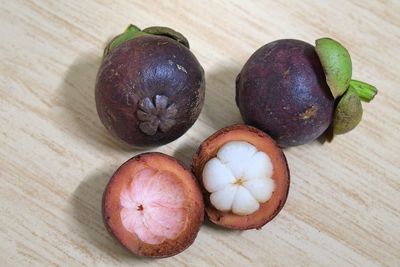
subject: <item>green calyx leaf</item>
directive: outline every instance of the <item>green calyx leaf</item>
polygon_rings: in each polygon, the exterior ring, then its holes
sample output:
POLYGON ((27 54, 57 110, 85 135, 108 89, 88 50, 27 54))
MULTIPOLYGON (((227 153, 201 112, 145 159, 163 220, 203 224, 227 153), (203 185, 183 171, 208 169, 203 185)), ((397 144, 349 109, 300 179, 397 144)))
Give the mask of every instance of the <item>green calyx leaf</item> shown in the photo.
POLYGON ((151 35, 156 35, 165 36, 174 40, 180 43, 189 48, 189 44, 188 41, 181 33, 177 32, 170 28, 157 26, 151 27, 141 30, 137 26, 130 24, 123 33, 118 35, 111 40, 104 49, 103 58, 107 56, 110 52, 112 50, 126 41, 131 40, 140 36, 151 35))
POLYGON ((325 73, 326 77, 326 81, 329 87, 334 98, 341 96, 347 90, 349 86, 352 74, 352 64, 350 56, 346 48, 345 48, 338 42, 332 39, 328 38, 323 38, 316 40, 315 48, 325 73))
POLYGON ((143 35, 148 35, 142 31, 137 26, 130 24, 122 34, 118 35, 112 39, 104 49, 103 58, 107 56, 110 52, 113 49, 123 43, 127 41, 143 35))
POLYGON ((360 98, 357 94, 353 89, 349 88, 344 94, 339 101, 335 110, 333 122, 333 134, 336 135, 343 134, 348 132, 355 128, 360 122, 362 117, 363 111, 360 98))
POLYGON ((154 27, 150 27, 143 30, 143 32, 154 35, 159 35, 168 37, 173 39, 182 44, 188 48, 190 48, 188 40, 185 37, 185 36, 178 32, 170 28, 166 27, 156 26, 152 26, 154 27))

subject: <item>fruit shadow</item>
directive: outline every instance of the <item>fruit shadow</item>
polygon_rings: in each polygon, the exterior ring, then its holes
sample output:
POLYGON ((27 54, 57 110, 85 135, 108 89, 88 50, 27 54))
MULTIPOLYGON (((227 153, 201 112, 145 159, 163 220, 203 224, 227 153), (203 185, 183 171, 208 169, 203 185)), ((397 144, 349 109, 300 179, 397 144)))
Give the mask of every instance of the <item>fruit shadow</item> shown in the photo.
POLYGON ((104 147, 119 150, 130 151, 134 150, 127 145, 118 141, 110 135, 102 124, 97 114, 94 94, 96 77, 97 72, 101 63, 102 58, 99 54, 87 53, 78 57, 69 68, 65 76, 61 89, 61 93, 65 107, 65 112, 62 113, 59 119, 65 120, 67 124, 73 123, 73 127, 68 128, 71 134, 91 145, 98 148, 104 147))
POLYGON ((206 91, 205 102, 201 116, 204 123, 216 130, 218 130, 224 127, 234 124, 243 123, 240 113, 235 101, 235 83, 236 77, 240 71, 240 66, 232 66, 232 65, 224 68, 220 68, 206 72, 206 91))
POLYGON ((141 257, 135 256, 111 237, 103 223, 102 211, 101 210, 102 196, 104 189, 113 173, 118 167, 109 165, 107 168, 96 170, 82 181, 73 193, 72 200, 73 215, 77 223, 71 231, 76 231, 76 227, 79 229, 78 234, 85 240, 86 240, 117 262, 125 261, 129 261, 129 263, 141 263, 141 264, 148 261, 141 257))
POLYGON ((187 142, 185 143, 184 143, 175 149, 173 156, 181 162, 188 168, 190 169, 191 167, 191 163, 193 156, 196 152, 200 144, 201 143, 195 144, 191 142, 187 142))
POLYGON ((210 221, 206 215, 205 216, 202 227, 204 227, 204 230, 209 233, 213 234, 215 233, 216 235, 222 233, 223 233, 224 236, 228 235, 233 236, 239 236, 244 232, 246 231, 242 230, 238 230, 225 228, 221 226, 217 225, 210 221))

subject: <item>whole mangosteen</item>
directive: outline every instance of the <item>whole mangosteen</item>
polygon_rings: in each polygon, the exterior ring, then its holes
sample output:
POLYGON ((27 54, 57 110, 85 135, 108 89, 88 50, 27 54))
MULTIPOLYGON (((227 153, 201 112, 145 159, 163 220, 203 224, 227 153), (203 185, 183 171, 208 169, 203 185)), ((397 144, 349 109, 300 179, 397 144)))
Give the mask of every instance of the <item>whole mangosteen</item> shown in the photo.
POLYGON ((270 134, 277 142, 282 147, 294 146, 304 144, 314 140, 320 136, 332 125, 334 134, 343 134, 353 129, 361 119, 362 109, 360 99, 369 102, 377 92, 376 88, 368 84, 357 81, 351 80, 352 68, 350 56, 347 50, 336 41, 328 38, 323 38, 316 41, 316 47, 303 41, 291 39, 278 40, 265 45, 259 49, 250 57, 237 77, 236 82, 236 102, 239 108, 243 119, 247 124, 252 125, 270 134))
POLYGON ((152 27, 142 30, 135 26, 130 25, 127 30, 110 41, 104 52, 104 57, 97 75, 95 90, 96 105, 99 116, 103 124, 112 135, 121 140, 136 147, 156 146, 168 143, 180 137, 192 126, 199 116, 204 102, 205 88, 204 70, 194 55, 190 51, 187 39, 179 33, 169 28, 163 27, 152 27))

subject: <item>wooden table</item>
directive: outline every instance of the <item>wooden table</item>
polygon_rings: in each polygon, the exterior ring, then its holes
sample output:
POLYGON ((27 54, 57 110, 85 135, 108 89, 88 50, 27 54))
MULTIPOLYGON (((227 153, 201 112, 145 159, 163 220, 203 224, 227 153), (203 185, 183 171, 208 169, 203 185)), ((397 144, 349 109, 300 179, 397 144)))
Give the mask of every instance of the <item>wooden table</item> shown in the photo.
POLYGON ((399 110, 400 58, 400 1, 394 1, 217 1, 99 1, 2 1, 0 9, 1 34, 0 53, 1 58, 0 71, 0 248, 0 266, 136 266, 140 265, 159 266, 400 266, 400 114, 399 110), (94 82, 105 42, 123 30, 130 22, 140 26, 165 25, 184 33, 190 42, 192 50, 206 70, 207 89, 205 106, 199 119, 187 134, 170 144, 154 149, 175 156, 188 164, 194 151, 205 138, 218 129, 241 121, 234 99, 234 78, 249 56, 263 44, 281 38, 297 38, 312 43, 319 37, 329 36, 339 40, 349 49, 353 59, 354 77, 371 82, 379 88, 379 94, 373 102, 365 105, 363 121, 356 130, 327 144, 314 143, 285 150, 292 176, 291 188, 287 204, 277 218, 259 231, 225 231, 207 224, 203 226, 194 244, 178 256, 160 260, 139 259, 132 256, 110 237, 103 226, 100 209, 102 193, 111 174, 123 162, 139 152, 119 145, 109 135, 99 121, 94 104, 94 82))

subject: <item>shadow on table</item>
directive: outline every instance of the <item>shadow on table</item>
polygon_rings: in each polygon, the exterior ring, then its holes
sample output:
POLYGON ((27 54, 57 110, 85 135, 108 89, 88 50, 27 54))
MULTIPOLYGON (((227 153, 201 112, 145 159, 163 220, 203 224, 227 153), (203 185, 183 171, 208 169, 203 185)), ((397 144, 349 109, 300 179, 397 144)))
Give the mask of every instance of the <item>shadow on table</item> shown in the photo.
POLYGON ((111 136, 102 124, 97 114, 94 93, 95 89, 96 75, 102 60, 101 55, 87 54, 83 54, 70 66, 61 87, 61 93, 65 106, 65 113, 61 114, 59 120, 66 120, 67 126, 73 121, 73 126, 66 129, 73 135, 96 147, 102 146, 118 150, 133 151, 128 145, 121 143, 111 136))
POLYGON ((240 66, 227 65, 225 68, 221 68, 207 72, 206 73, 206 94, 204 107, 201 115, 205 122, 207 124, 216 130, 233 124, 242 123, 240 113, 235 101, 235 80, 237 75, 240 71, 240 66))
POLYGON ((189 168, 190 168, 193 155, 197 151, 199 144, 188 143, 184 143, 175 149, 173 156, 189 168))
MULTIPOLYGON (((227 66, 226 68, 222 68, 211 71, 206 71, 206 92, 204 105, 200 117, 202 123, 212 128, 210 132, 207 135, 200 137, 205 139, 217 130, 233 124, 243 123, 238 109, 235 102, 235 79, 240 70, 239 67, 227 66)), ((190 166, 193 155, 197 150, 200 144, 191 142, 182 144, 174 151, 174 156, 187 166, 190 166)))

